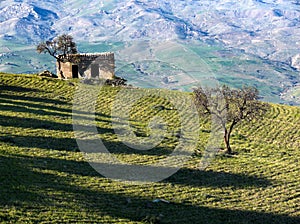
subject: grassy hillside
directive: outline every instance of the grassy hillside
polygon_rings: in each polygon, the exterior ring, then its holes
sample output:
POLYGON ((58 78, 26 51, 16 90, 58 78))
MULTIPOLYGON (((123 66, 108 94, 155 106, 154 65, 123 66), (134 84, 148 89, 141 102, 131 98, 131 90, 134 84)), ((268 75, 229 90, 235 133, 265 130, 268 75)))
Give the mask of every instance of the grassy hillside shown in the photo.
MULTIPOLYGON (((203 172, 197 169, 201 156, 194 156, 185 167, 164 181, 146 185, 130 185, 110 180, 100 175, 86 162, 75 141, 72 125, 72 102, 76 85, 75 81, 65 81, 26 75, 18 75, 0 74, 0 222, 5 223, 153 223, 158 219, 162 223, 300 223, 300 150, 300 108, 273 104, 271 110, 261 122, 252 124, 245 124, 233 131, 232 148, 239 153, 231 158, 219 154, 203 172), (171 203, 152 202, 156 199, 165 199, 171 203)), ((113 98, 121 89, 106 87, 100 91, 96 117, 99 135, 112 154, 124 161, 140 164, 150 164, 168 155, 179 141, 170 135, 159 147, 148 151, 133 150, 118 141, 111 124, 111 109, 113 98)), ((168 105, 167 101, 159 97, 149 98, 136 104, 131 112, 131 122, 133 127, 140 136, 148 136, 147 121, 157 113, 153 110, 153 105, 168 105)), ((168 133, 176 132, 179 125, 179 119, 176 111, 162 110, 161 114, 169 125, 168 133)), ((208 137, 209 123, 203 122, 200 135, 202 139, 208 137)), ((199 142, 198 154, 202 154, 201 143, 199 142)))

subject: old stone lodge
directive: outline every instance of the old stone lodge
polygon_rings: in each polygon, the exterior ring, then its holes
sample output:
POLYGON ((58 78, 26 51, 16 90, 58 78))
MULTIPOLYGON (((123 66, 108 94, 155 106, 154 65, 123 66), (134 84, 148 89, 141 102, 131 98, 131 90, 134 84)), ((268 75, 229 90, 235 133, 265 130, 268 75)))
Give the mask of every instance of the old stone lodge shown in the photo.
POLYGON ((114 53, 110 52, 106 52, 102 53, 97 53, 71 54, 67 55, 67 59, 66 62, 60 62, 60 71, 58 61, 56 64, 58 77, 62 79, 81 78, 97 78, 110 79, 114 78, 115 74, 115 64, 114 53))

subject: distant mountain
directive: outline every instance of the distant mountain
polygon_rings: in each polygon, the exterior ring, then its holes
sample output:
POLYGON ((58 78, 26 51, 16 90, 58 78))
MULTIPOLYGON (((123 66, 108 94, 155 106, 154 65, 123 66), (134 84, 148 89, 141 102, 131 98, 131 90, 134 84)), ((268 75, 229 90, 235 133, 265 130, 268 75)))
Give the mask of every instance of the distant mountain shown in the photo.
POLYGON ((186 39, 215 40, 223 43, 227 46, 244 50, 264 58, 291 63, 292 58, 300 53, 300 1, 268 0, 243 0, 239 1, 227 0, 189 0, 185 1, 177 0, 172 1, 156 0, 148 0, 140 1, 136 0, 86 1, 73 0, 67 1, 6 0, 0 2, 0 38, 8 40, 18 40, 22 42, 31 44, 41 40, 47 39, 62 33, 70 33, 79 41, 127 40, 148 39, 164 40, 169 39, 186 39))
MULTIPOLYGON (((50 57, 36 55, 34 47, 38 42, 52 38, 63 33, 71 34, 83 49, 90 49, 85 43, 103 43, 132 42, 144 40, 159 41, 163 42, 168 40, 181 42, 196 41, 213 46, 222 46, 227 50, 237 51, 252 58, 255 57, 270 65, 275 71, 284 67, 289 75, 282 75, 282 79, 288 78, 288 84, 280 84, 282 89, 293 87, 298 84, 300 79, 297 75, 300 70, 300 0, 242 0, 238 1, 230 0, 175 0, 171 1, 159 0, 114 0, 102 1, 90 0, 86 1, 76 0, 5 0, 0 2, 0 71, 7 71, 20 72, 21 68, 27 68, 22 72, 35 72, 45 68, 53 70, 53 64, 50 57)), ((246 69, 239 69, 239 72, 246 69)))

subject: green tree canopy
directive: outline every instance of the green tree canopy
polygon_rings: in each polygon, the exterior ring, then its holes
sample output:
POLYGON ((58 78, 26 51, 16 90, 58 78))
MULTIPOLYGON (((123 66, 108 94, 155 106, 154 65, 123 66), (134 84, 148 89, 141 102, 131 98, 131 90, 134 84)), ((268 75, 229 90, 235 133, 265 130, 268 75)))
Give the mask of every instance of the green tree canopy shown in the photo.
POLYGON ((36 49, 38 53, 47 53, 56 59, 58 63, 59 67, 59 71, 63 77, 63 74, 61 70, 61 63, 69 60, 67 56, 69 54, 74 54, 78 53, 76 44, 73 40, 73 38, 71 35, 63 34, 51 40, 47 40, 49 41, 39 43, 36 49))

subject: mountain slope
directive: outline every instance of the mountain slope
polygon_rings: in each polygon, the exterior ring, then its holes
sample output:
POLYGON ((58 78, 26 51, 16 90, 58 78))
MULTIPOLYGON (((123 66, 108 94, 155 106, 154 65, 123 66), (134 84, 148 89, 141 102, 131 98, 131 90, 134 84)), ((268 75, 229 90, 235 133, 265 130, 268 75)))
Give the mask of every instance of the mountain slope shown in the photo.
MULTIPOLYGON (((298 1, 268 0, 264 1, 248 0, 237 1, 227 0, 209 0, 197 1, 193 0, 183 1, 177 0, 170 2, 162 0, 139 0, 84 1, 75 0, 67 1, 6 0, 0 2, 0 71, 20 73, 35 73, 45 69, 55 71, 53 59, 45 55, 40 56, 36 54, 35 47, 38 42, 52 38, 63 33, 72 34, 79 46, 79 50, 85 52, 96 52, 104 49, 116 52, 121 65, 125 65, 121 59, 132 56, 126 51, 133 52, 125 46, 134 45, 142 48, 148 46, 139 42, 151 42, 152 48, 132 53, 140 54, 138 58, 144 60, 146 51, 157 52, 155 44, 162 45, 166 42, 174 42, 196 49, 199 45, 204 45, 203 49, 209 48, 207 53, 200 49, 199 60, 204 58, 212 69, 220 68, 216 73, 220 82, 230 84, 251 84, 259 78, 259 86, 267 85, 267 88, 272 89, 265 97, 269 100, 273 98, 272 102, 280 102, 283 98, 285 103, 299 103, 298 91, 300 80, 299 72, 300 68, 300 6, 298 1), (239 58, 246 58, 255 61, 254 66, 247 63, 243 64, 239 58), (213 48, 217 48, 216 52, 210 53, 213 48), (210 55, 209 59, 206 54, 210 55)), ((137 79, 130 73, 126 75, 130 82, 137 79)), ((156 85, 160 85, 162 77, 154 80, 156 85)), ((184 53, 184 57, 191 57, 190 61, 194 61, 193 57, 184 53)), ((155 54, 153 60, 161 60, 155 54)), ((165 49, 165 55, 172 55, 165 49)), ((202 77, 192 76, 196 80, 202 77)), ((263 87, 259 89, 264 93, 263 87)))
POLYGON ((300 5, 294 1, 254 1, 250 0, 236 1, 225 0, 203 1, 174 1, 170 2, 162 1, 139 1, 135 0, 119 1, 107 1, 103 2, 91 1, 83 3, 79 1, 16 1, 9 0, 0 2, 0 24, 2 28, 0 34, 4 38, 12 37, 30 42, 47 39, 61 33, 67 32, 73 35, 78 41, 87 40, 91 41, 112 40, 124 41, 140 39, 162 40, 171 39, 211 39, 218 40, 227 46, 245 50, 245 51, 268 59, 288 62, 289 58, 299 53, 299 29, 300 5))

